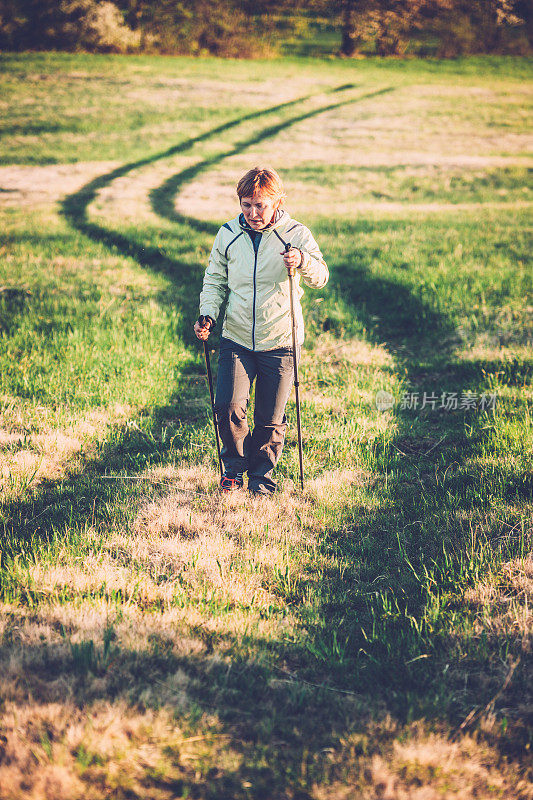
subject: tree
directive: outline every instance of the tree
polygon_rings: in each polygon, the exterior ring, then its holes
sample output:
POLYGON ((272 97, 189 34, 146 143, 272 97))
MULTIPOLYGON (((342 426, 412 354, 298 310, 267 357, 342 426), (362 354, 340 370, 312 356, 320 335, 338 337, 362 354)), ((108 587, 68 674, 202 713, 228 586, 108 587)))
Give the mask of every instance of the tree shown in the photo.
POLYGON ((342 17, 342 39, 340 51, 343 55, 349 57, 354 55, 358 50, 364 38, 362 26, 363 19, 368 16, 368 0, 344 0, 341 11, 342 17))
MULTIPOLYGON (((504 52, 513 46, 511 32, 522 27, 531 47, 533 43, 533 0, 455 0, 449 12, 440 18, 435 26, 435 30, 441 41, 440 55, 447 57, 460 54, 504 52)), ((522 47, 527 46, 527 42, 524 38, 522 47)))
POLYGON ((515 0, 475 0, 470 4, 470 14, 475 22, 475 26, 481 33, 483 44, 483 51, 490 52, 497 52, 501 50, 506 31, 511 27, 525 24, 519 13, 519 3, 515 0))
POLYGON ((310 0, 306 5, 308 11, 327 17, 340 27, 341 35, 341 54, 349 57, 357 53, 364 44, 373 43, 378 54, 384 56, 402 54, 406 50, 413 35, 418 30, 430 28, 441 40, 441 54, 450 56, 462 52, 498 52, 508 47, 509 30, 522 25, 531 45, 533 45, 533 0, 331 0, 310 0))
POLYGON ((526 35, 530 46, 533 47, 533 0, 518 0, 515 10, 518 17, 523 21, 526 35))
POLYGON ((412 32, 424 22, 428 15, 440 13, 444 9, 450 9, 453 0, 342 0, 334 4, 342 25, 342 34, 341 53, 347 57, 355 54, 363 42, 374 41, 377 53, 382 56, 402 54, 407 47, 412 32))
POLYGON ((326 20, 339 31, 341 39, 340 54, 354 57, 364 46, 372 48, 381 56, 399 55, 405 52, 417 31, 428 30, 440 43, 440 56, 447 56, 475 52, 523 52, 533 45, 533 0, 276 0, 275 8, 270 0, 0 0, 0 49, 82 49, 96 51, 127 51, 135 50, 190 54, 210 53, 223 56, 250 57, 275 53, 279 41, 304 37, 314 22, 326 20))

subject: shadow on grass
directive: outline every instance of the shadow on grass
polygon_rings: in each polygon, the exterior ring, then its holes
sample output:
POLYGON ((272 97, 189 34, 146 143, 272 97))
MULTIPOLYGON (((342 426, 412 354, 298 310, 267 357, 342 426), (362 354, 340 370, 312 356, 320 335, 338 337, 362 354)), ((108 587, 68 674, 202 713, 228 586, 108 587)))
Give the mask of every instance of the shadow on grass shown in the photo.
MULTIPOLYGON (((369 757, 387 747, 394 734, 390 721, 379 728, 385 713, 374 710, 373 719, 363 698, 355 696, 342 696, 289 680, 282 672, 274 676, 270 667, 247 655, 231 654, 231 664, 209 656, 207 646, 197 655, 182 657, 173 653, 173 642, 160 635, 155 625, 145 652, 137 652, 111 644, 106 654, 100 637, 71 645, 68 630, 62 629, 63 641, 57 646, 24 647, 24 661, 28 670, 26 683, 36 704, 61 704, 68 684, 70 702, 89 712, 94 725, 107 704, 119 703, 141 713, 165 711, 171 719, 178 714, 179 730, 201 731, 206 744, 223 735, 223 746, 229 750, 231 767, 222 767, 225 759, 204 753, 201 764, 185 754, 182 744, 171 737, 160 742, 152 734, 151 745, 164 750, 157 770, 146 769, 141 780, 146 794, 139 795, 132 787, 125 796, 121 792, 120 769, 109 752, 102 758, 94 745, 95 757, 104 769, 99 770, 98 786, 104 793, 107 788, 105 764, 110 757, 112 771, 111 783, 117 796, 146 797, 156 788, 170 793, 156 796, 208 798, 297 798, 307 800, 312 784, 333 779, 345 769, 342 737, 353 736, 362 756, 369 757), (186 676, 184 687, 172 703, 173 677, 180 673, 186 676), (341 762, 337 769, 330 756, 335 750, 341 762), (379 738, 372 739, 371 728, 379 733, 379 738), (205 714, 209 715, 209 721, 197 722, 205 714), (168 698, 162 704, 157 693, 168 698)), ((142 771, 142 762, 130 765, 130 778, 142 771)), ((129 746, 143 743, 130 740, 119 756, 127 758, 129 746)), ((12 631, 20 621, 14 613, 10 621, 12 631)), ((123 719, 118 714, 113 724, 119 731, 123 719)), ((0 650, 0 660, 8 649, 5 644, 0 650)), ((84 778, 91 782, 90 772, 84 778)))
MULTIPOLYGON (((324 566, 316 624, 303 619, 299 641, 266 642, 253 634, 241 638, 229 633, 207 640, 205 632, 190 630, 204 642, 203 655, 180 658, 173 654, 120 651, 113 667, 120 684, 131 674, 129 702, 138 706, 138 690, 146 684, 146 674, 163 682, 180 667, 194 683, 192 694, 201 711, 214 709, 234 748, 244 756, 241 768, 210 779, 184 775, 198 797, 285 797, 298 790, 304 799, 310 786, 328 772, 326 749, 338 747, 349 734, 365 736, 364 755, 387 744, 370 742, 367 705, 392 711, 400 725, 420 717, 461 722, 471 707, 488 703, 502 679, 502 663, 520 646, 511 634, 480 642, 468 633, 449 634, 465 586, 477 580, 486 567, 482 554, 467 551, 473 534, 468 515, 473 508, 486 513, 485 536, 496 539, 503 533, 497 518, 489 515, 493 500, 531 498, 531 488, 526 481, 495 496, 456 498, 463 477, 453 471, 479 452, 484 440, 481 418, 465 414, 413 413, 396 409, 397 435, 376 454, 377 482, 373 491, 378 503, 370 509, 362 505, 346 509, 342 526, 325 530, 318 549, 326 564, 336 561, 337 567, 324 566), (465 677, 499 658, 500 664, 484 682, 466 687, 465 677), (229 656, 231 669, 223 662, 213 666, 208 656, 215 646, 229 656), (301 680, 276 671, 278 663, 301 680), (333 691, 308 685, 305 681, 328 685, 333 691), (392 475, 384 485, 383 473, 392 475)), ((168 463, 179 455, 179 446, 162 439, 165 417, 179 415, 179 398, 153 412, 153 426, 143 431, 121 428, 83 472, 59 483, 44 483, 34 499, 7 507, 3 533, 6 558, 31 558, 40 541, 82 536, 90 525, 103 535, 132 521, 132 512, 147 495, 144 486, 100 482, 101 473, 168 463)), ((448 319, 398 283, 373 276, 364 267, 365 253, 354 248, 350 262, 331 264, 331 290, 337 291, 377 344, 385 341, 414 382, 446 374, 447 389, 481 391, 490 362, 454 363, 455 332, 448 319)), ((152 158, 119 169, 95 180, 63 202, 64 216, 82 233, 172 279, 175 291, 168 301, 181 305, 188 330, 201 280, 201 266, 184 263, 88 220, 87 207, 100 189, 131 170, 156 160, 152 158)), ((211 235, 217 227, 177 215, 172 205, 176 190, 201 171, 307 117, 345 104, 340 102, 262 130, 225 154, 202 162, 172 178, 151 194, 154 207, 161 215, 211 235)), ((515 734, 498 745, 515 756, 526 738, 516 719, 515 734)), ((524 695, 529 675, 525 660, 514 676, 513 692, 524 695)), ((293 607, 303 606, 308 582, 304 579, 289 599, 293 607)), ((188 148, 206 135, 169 149, 161 158, 188 148)), ((519 552, 519 536, 508 537, 508 556, 519 552)), ((39 605, 30 591, 17 597, 19 604, 39 605)), ((4 569, 4 595, 16 594, 16 578, 10 586, 4 569)), ((519 385, 529 361, 508 377, 519 385)), ((119 697, 121 687, 106 686, 106 699, 119 697)), ((191 425, 198 433, 210 424, 206 413, 203 425, 191 425)), ((309 576, 316 565, 308 563, 309 576)))

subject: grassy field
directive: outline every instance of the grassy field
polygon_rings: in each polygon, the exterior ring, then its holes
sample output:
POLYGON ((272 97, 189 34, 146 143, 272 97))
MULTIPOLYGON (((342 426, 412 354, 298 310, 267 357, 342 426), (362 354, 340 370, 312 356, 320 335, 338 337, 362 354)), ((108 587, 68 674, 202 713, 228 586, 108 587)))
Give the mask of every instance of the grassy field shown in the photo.
POLYGON ((531 229, 532 209, 531 64, 511 58, 416 62, 279 60, 270 62, 3 54, 1 60, 0 462, 0 799, 218 798, 352 799, 533 798, 531 637, 533 494, 531 229), (236 214, 234 185, 246 168, 265 160, 280 169, 288 191, 288 210, 313 230, 331 269, 327 288, 305 293, 306 340, 301 369, 306 488, 299 492, 294 403, 275 501, 220 495, 202 352, 192 332, 205 263, 218 225, 236 214))

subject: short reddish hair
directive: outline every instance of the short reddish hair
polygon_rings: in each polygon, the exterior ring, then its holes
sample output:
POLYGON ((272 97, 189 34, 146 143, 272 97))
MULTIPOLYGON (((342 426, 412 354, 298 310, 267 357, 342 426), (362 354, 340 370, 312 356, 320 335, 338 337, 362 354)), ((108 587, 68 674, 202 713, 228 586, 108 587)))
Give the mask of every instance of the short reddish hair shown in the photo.
POLYGON ((280 176, 273 168, 256 166, 248 171, 239 181, 237 185, 237 194, 240 200, 244 197, 252 197, 258 194, 263 194, 275 200, 280 200, 283 202, 286 198, 286 194, 280 176))

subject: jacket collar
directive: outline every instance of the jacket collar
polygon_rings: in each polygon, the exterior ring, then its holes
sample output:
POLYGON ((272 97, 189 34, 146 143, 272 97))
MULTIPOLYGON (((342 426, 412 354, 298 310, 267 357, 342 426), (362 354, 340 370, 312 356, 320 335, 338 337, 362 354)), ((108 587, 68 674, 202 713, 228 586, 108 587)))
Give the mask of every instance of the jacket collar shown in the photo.
POLYGON ((244 231, 256 233, 264 233, 270 231, 275 228, 279 228, 287 223, 290 218, 288 213, 282 209, 278 209, 275 214, 273 221, 265 228, 258 231, 250 226, 248 224, 245 219, 244 214, 241 213, 237 219, 238 224, 244 231))

